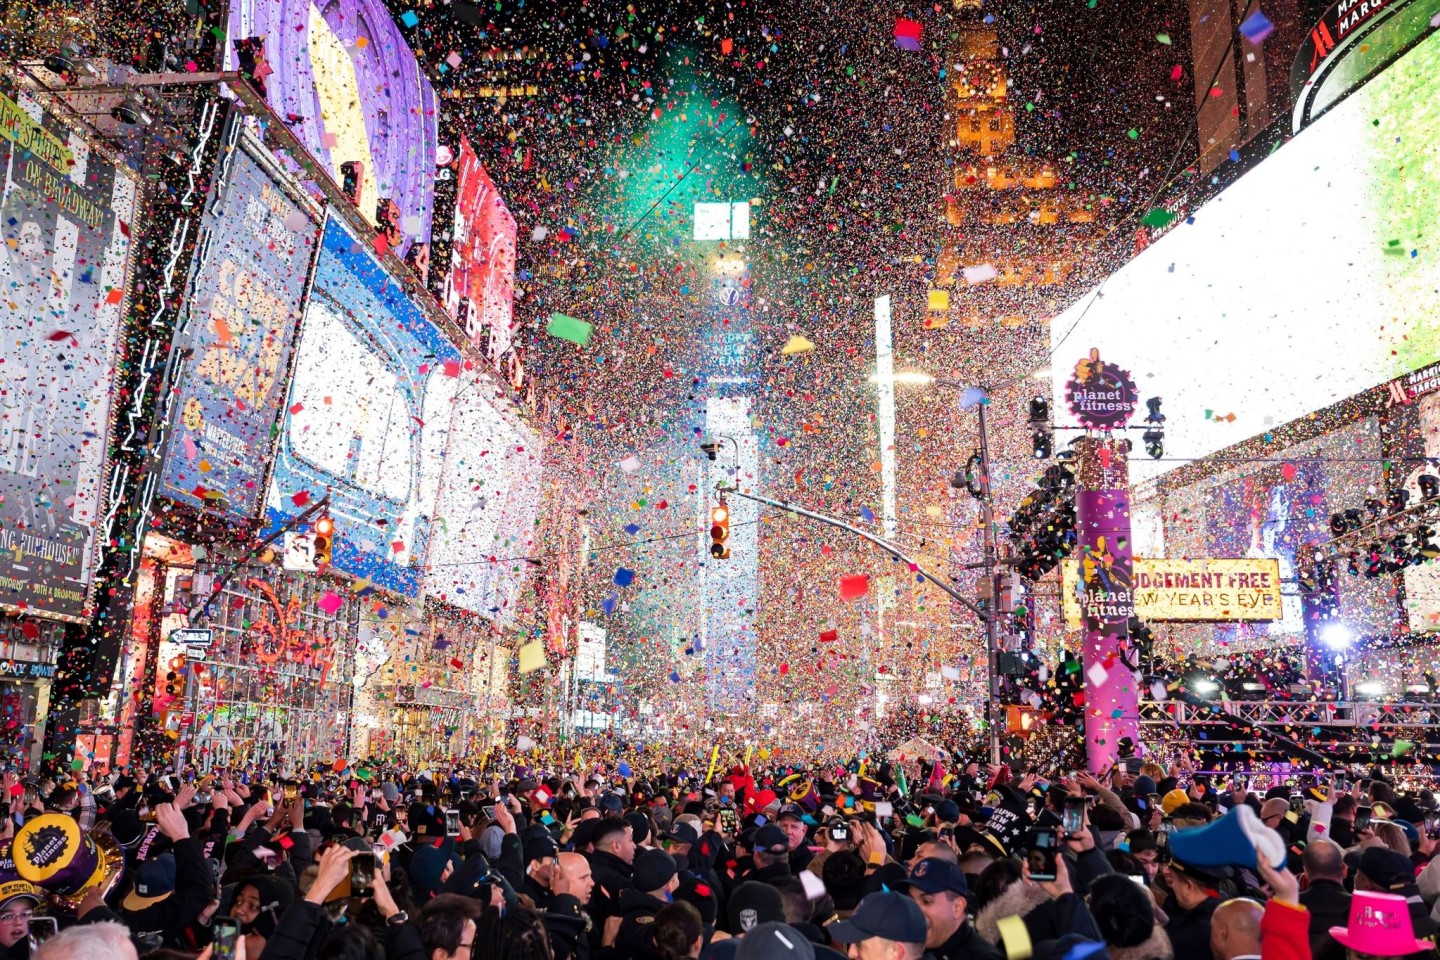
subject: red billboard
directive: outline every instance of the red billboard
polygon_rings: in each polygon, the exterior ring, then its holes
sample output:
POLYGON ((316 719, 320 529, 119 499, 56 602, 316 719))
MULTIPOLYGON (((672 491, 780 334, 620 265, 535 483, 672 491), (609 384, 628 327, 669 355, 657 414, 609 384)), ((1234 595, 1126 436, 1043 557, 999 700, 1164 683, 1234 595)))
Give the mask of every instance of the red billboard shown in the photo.
POLYGON ((463 136, 456 164, 457 183, 450 263, 443 291, 443 304, 480 349, 497 362, 508 350, 512 342, 513 300, 517 234, 516 224, 494 184, 469 143, 463 136))

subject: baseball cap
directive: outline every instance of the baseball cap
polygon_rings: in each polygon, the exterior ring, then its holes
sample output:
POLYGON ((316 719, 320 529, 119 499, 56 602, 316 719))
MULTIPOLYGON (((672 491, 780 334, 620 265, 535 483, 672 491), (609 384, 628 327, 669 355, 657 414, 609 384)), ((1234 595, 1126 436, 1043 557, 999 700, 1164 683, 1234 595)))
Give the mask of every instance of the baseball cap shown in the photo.
POLYGON ((784 923, 770 922, 761 924, 751 929, 739 941, 736 953, 736 960, 815 960, 815 948, 806 937, 794 928, 784 923))
POLYGON ((929 857, 921 860, 912 869, 909 879, 896 884, 896 888, 903 892, 907 892, 911 889, 918 889, 926 893, 948 892, 967 896, 969 892, 967 880, 959 865, 939 857, 929 857))
POLYGON ((1161 800, 1162 810, 1165 816, 1171 816, 1176 809, 1190 802, 1190 798, 1187 792, 1181 788, 1175 788, 1164 795, 1161 800))
POLYGON ((768 824, 757 829, 754 841, 754 850, 766 852, 772 854, 782 854, 788 852, 789 843, 783 831, 773 824, 768 824))
POLYGON ((958 804, 952 800, 945 799, 934 804, 935 817, 942 823, 955 823, 959 820, 960 814, 960 810, 958 804))
POLYGON ((1392 892, 1399 891, 1415 883, 1415 873, 1414 866, 1408 857, 1387 847, 1377 846, 1367 848, 1362 852, 1358 868, 1368 879, 1383 891, 1392 892))
POLYGON ((122 905, 125 910, 133 912, 143 910, 168 898, 175 891, 176 877, 176 864, 173 854, 166 853, 157 858, 145 861, 137 869, 132 890, 123 901, 122 905))
POLYGON ((699 835, 694 826, 690 823, 682 820, 674 823, 671 829, 662 835, 662 839, 693 845, 699 841, 699 835))
POLYGON ((863 940, 877 937, 901 943, 924 943, 927 935, 927 924, 920 907, 909 896, 892 891, 868 894, 848 919, 839 921, 829 926, 828 930, 833 940, 843 944, 856 943, 863 940))
POLYGON ((798 803, 787 803, 781 806, 775 818, 777 822, 788 818, 803 822, 805 818, 805 811, 798 803))

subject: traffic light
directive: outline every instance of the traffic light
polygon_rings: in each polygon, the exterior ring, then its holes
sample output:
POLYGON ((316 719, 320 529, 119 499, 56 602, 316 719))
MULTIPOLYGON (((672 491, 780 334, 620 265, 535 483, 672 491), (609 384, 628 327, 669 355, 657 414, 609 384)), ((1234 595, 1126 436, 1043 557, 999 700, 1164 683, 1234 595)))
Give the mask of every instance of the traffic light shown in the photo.
POLYGON ((335 529, 334 520, 327 515, 319 518, 312 526, 315 565, 319 566, 328 565, 331 561, 335 529))
POLYGON ((184 680, 182 672, 186 665, 186 660, 182 655, 170 659, 167 663, 167 670, 161 688, 162 693, 166 697, 174 699, 181 697, 184 691, 184 680))
POLYGON ((1029 400, 1029 425, 1031 432, 1033 457, 1038 460, 1049 459, 1053 454, 1053 428, 1050 422, 1050 410, 1049 403, 1045 398, 1037 396, 1029 400))
POLYGON ((712 524, 710 533, 712 541, 710 552, 713 559, 727 559, 731 556, 728 542, 730 527, 730 517, 728 506, 722 503, 711 510, 711 520, 712 524))
POLYGON ((1161 397, 1153 397, 1146 400, 1148 412, 1144 422, 1149 425, 1141 437, 1147 453, 1152 459, 1160 459, 1164 454, 1164 430, 1163 425, 1167 419, 1161 411, 1161 397))

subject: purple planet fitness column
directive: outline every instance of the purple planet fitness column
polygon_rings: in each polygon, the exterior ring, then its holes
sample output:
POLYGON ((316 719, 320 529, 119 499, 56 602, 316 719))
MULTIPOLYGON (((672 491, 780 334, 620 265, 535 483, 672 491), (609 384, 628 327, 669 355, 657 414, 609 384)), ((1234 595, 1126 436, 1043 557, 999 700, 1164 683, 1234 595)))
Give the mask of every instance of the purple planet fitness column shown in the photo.
POLYGON ((1087 764, 1090 772, 1101 772, 1115 762, 1118 740, 1127 736, 1139 744, 1138 693, 1135 676, 1119 657, 1120 645, 1127 640, 1129 620, 1134 615, 1130 496, 1125 441, 1107 435, 1082 437, 1076 444, 1077 491, 1076 496, 1077 556, 1080 568, 1085 703, 1084 718, 1087 764))

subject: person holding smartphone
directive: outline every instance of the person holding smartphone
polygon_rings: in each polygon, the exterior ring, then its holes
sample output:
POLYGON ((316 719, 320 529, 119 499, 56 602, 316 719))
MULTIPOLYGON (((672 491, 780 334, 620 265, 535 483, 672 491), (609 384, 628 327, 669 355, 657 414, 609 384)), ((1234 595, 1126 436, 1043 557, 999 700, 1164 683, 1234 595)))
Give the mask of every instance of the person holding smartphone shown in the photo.
POLYGON ((42 901, 41 895, 37 888, 22 879, 0 884, 0 959, 25 958, 29 956, 29 938, 31 921, 42 901))

